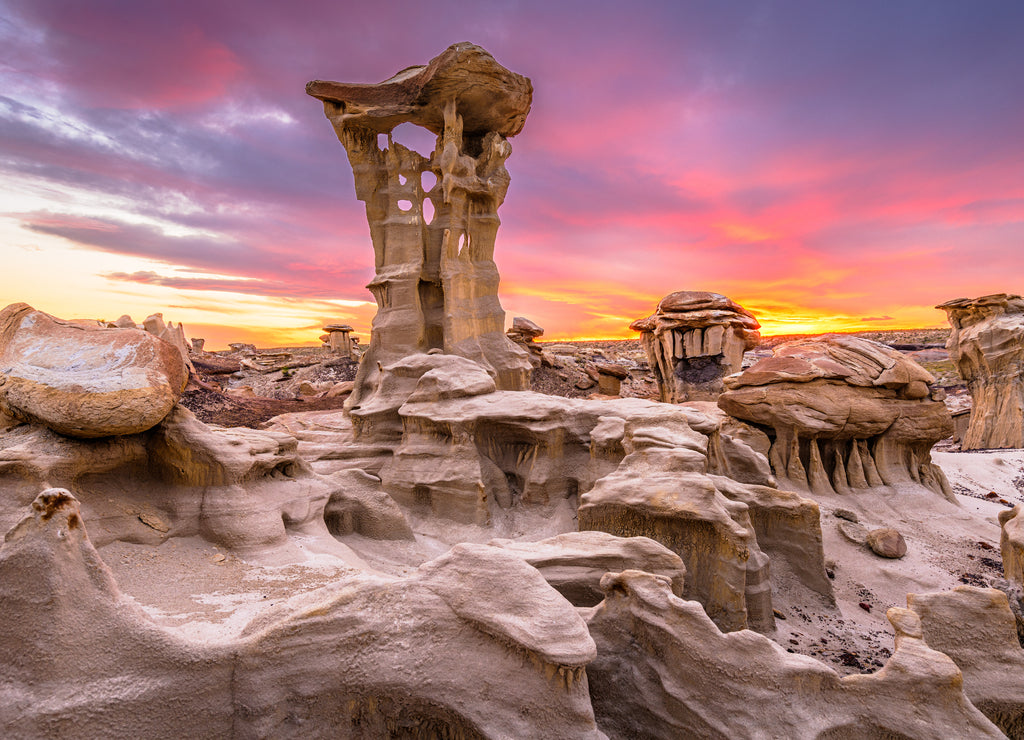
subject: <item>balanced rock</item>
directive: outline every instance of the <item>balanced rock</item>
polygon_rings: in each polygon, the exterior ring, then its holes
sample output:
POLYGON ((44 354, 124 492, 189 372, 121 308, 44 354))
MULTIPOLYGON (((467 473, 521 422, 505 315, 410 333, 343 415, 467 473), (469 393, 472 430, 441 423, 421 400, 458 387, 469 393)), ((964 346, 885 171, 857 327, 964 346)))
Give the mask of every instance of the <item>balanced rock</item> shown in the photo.
POLYGON ((505 316, 497 295, 499 276, 493 257, 499 220, 497 213, 511 181, 503 162, 512 154, 507 138, 519 134, 530 108, 533 88, 529 80, 504 68, 485 50, 468 42, 451 46, 425 66, 410 67, 378 85, 312 81, 306 93, 323 101, 325 112, 348 155, 354 173, 357 198, 364 202, 376 259, 376 275, 368 286, 378 303, 369 343, 347 406, 354 408, 376 389, 380 368, 413 354, 436 350, 474 360, 493 374, 498 389, 525 390, 532 367, 526 352, 503 333, 505 316), (390 131, 406 121, 423 126, 438 136, 434 150, 428 158, 392 140, 390 131), (424 190, 422 175, 430 172, 437 181, 428 191, 424 190), (435 215, 427 219, 423 204, 429 199, 435 215), (387 148, 378 147, 378 135, 387 134, 387 148))
POLYGON ((524 317, 514 317, 512 327, 505 333, 511 340, 520 343, 530 343, 535 339, 544 334, 544 329, 532 321, 524 317))
POLYGON ((758 345, 760 325, 751 313, 726 297, 716 293, 693 291, 682 291, 668 295, 660 301, 653 315, 631 323, 630 328, 641 333, 641 339, 657 382, 662 401, 669 402, 715 400, 722 391, 722 378, 740 370, 744 352, 758 345))
POLYGON ((776 347, 772 356, 725 380, 726 389, 717 402, 726 413, 760 427, 772 440, 769 459, 780 486, 822 494, 837 493, 903 483, 920 484, 952 501, 952 493, 942 471, 931 462, 930 447, 951 433, 953 424, 945 404, 932 398, 932 375, 897 351, 865 339, 836 335, 792 342, 776 347))
POLYGON ((64 321, 22 303, 9 305, 0 314, 0 409, 17 418, 40 423, 64 435, 87 438, 132 434, 150 429, 168 415, 183 391, 188 377, 181 353, 172 345, 138 329, 112 329, 85 322, 64 321))
POLYGON ((960 298, 940 304, 937 308, 945 310, 953 330, 946 345, 951 359, 967 384, 973 404, 969 426, 961 441, 961 449, 1024 448, 1024 298, 1018 295, 995 294, 973 299, 960 298))

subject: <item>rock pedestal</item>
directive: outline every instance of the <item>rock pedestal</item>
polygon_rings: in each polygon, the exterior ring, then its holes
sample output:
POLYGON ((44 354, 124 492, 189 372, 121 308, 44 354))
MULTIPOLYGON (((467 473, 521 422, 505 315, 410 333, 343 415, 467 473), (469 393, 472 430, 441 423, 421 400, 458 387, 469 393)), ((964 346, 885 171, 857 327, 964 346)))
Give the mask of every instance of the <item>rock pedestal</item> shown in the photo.
POLYGON ((425 66, 410 67, 378 85, 312 81, 307 86, 307 94, 320 99, 353 168, 357 198, 364 201, 375 253, 376 275, 368 286, 379 304, 368 348, 348 404, 354 410, 375 387, 380 368, 415 353, 436 349, 476 361, 492 372, 499 389, 520 390, 527 388, 531 366, 524 351, 504 335, 504 314, 497 297, 499 278, 493 255, 499 220, 497 213, 511 180, 503 162, 512 153, 507 138, 520 133, 530 108, 533 88, 529 80, 502 67, 484 49, 466 42, 451 46, 425 66), (415 123, 437 135, 436 147, 428 158, 393 141, 390 131, 405 121, 415 123), (434 209, 433 219, 425 217, 423 207, 428 198, 434 209), (430 173, 437 182, 424 188, 423 174, 430 173), (377 137, 386 135, 387 145, 381 149, 377 137))
POLYGON ((779 345, 771 356, 725 381, 726 389, 717 402, 728 415, 752 423, 766 432, 772 441, 768 457, 781 487, 818 494, 832 494, 906 483, 919 484, 953 501, 952 492, 940 468, 931 462, 930 451, 935 443, 952 433, 953 423, 944 403, 932 391, 933 378, 925 369, 895 350, 868 340, 835 335, 779 345))
POLYGON ((723 295, 708 292, 680 291, 667 296, 660 301, 654 314, 647 318, 634 321, 629 328, 641 332, 641 339, 657 382, 662 401, 672 403, 715 400, 723 389, 722 378, 740 370, 744 352, 756 346, 760 337, 758 330, 760 326, 753 315, 723 295))
POLYGON ((348 357, 352 357, 353 344, 351 334, 353 330, 352 326, 341 324, 329 324, 323 328, 327 335, 326 343, 332 353, 348 357))
POLYGON ((1024 299, 1017 295, 995 294, 973 299, 955 299, 936 306, 946 312, 953 330, 946 346, 972 397, 972 408, 969 426, 961 442, 961 449, 1024 448, 1024 299))

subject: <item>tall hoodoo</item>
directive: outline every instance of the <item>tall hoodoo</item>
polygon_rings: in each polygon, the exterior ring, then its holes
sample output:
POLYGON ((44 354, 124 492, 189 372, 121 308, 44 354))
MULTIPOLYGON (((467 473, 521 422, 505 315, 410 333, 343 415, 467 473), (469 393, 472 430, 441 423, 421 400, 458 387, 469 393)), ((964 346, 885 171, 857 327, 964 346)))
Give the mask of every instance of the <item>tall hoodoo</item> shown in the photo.
POLYGON ((325 111, 347 153, 353 169, 357 197, 364 202, 375 252, 376 275, 369 285, 378 305, 369 346, 348 404, 354 409, 374 389, 380 367, 419 352, 435 349, 474 360, 494 372, 497 387, 508 390, 525 390, 531 368, 525 351, 504 336, 504 313, 497 296, 499 277, 493 255, 499 220, 497 213, 511 180, 503 164, 512 151, 507 139, 521 132, 532 101, 531 81, 502 67, 483 48, 466 42, 453 45, 425 65, 407 68, 379 85, 311 81, 306 93, 323 101, 325 111), (392 140, 391 130, 405 121, 423 126, 438 137, 429 159, 392 140), (428 198, 433 207, 434 217, 428 221, 422 208, 428 198), (431 173, 437 181, 425 190, 423 173, 431 173), (378 147, 378 135, 387 135, 387 148, 378 147))
POLYGON ((973 405, 969 427, 961 443, 962 449, 1011 448, 1024 447, 1024 300, 1019 295, 995 294, 972 299, 960 298, 940 304, 937 308, 946 311, 952 330, 947 347, 961 377, 966 381, 973 405))

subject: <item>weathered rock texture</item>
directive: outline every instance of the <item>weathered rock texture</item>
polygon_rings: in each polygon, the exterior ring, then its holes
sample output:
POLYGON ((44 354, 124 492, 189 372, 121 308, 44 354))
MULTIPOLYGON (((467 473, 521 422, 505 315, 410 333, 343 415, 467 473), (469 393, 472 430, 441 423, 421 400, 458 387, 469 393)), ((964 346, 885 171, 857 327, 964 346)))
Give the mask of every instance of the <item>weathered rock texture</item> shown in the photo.
POLYGON ((994 589, 959 586, 952 591, 908 595, 908 606, 920 616, 924 637, 929 645, 951 657, 963 674, 964 691, 973 703, 1010 738, 1024 738, 1024 652, 1018 639, 1014 617, 1004 593, 994 589))
POLYGON ((725 381, 726 390, 717 402, 727 414, 756 425, 772 438, 769 461, 781 487, 818 494, 841 493, 903 483, 916 483, 953 500, 952 493, 942 471, 931 462, 930 451, 934 443, 952 433, 952 421, 944 403, 931 397, 934 378, 919 365, 895 350, 867 340, 839 335, 778 345, 773 355, 725 381))
POLYGON ((600 531, 568 532, 536 543, 504 539, 493 540, 487 544, 511 551, 539 570, 544 579, 576 606, 594 606, 605 598, 600 581, 606 573, 636 570, 662 575, 669 579, 673 594, 683 596, 685 567, 680 557, 664 546, 646 537, 619 537, 600 531))
POLYGON ((751 313, 723 295, 708 292, 682 291, 668 295, 660 301, 654 314, 647 318, 634 321, 629 328, 641 332, 641 340, 658 384, 661 400, 670 403, 693 401, 715 400, 723 389, 722 378, 741 369, 743 354, 758 345, 760 325, 751 313))
POLYGON ((508 513, 527 509, 577 512, 579 529, 653 538, 680 556, 687 567, 684 593, 704 603, 723 629, 771 629, 772 613, 768 561, 773 557, 807 587, 831 599, 831 587, 825 573, 817 504, 792 493, 775 490, 766 458, 719 430, 719 421, 688 408, 637 399, 586 401, 525 392, 497 392, 485 369, 462 357, 413 354, 383 369, 377 392, 351 413, 356 443, 394 450, 378 469, 384 492, 420 517, 438 517, 485 526, 508 513), (740 481, 724 477, 728 471, 738 471, 740 481))
POLYGON ((21 419, 40 423, 61 434, 83 438, 134 434, 151 428, 167 416, 184 390, 188 377, 181 353, 169 343, 141 330, 99 327, 95 322, 64 321, 20 303, 10 305, 0 313, 0 410, 21 419))
POLYGON ((1024 506, 1018 504, 1013 510, 1001 510, 998 517, 1001 528, 1000 543, 1004 574, 1006 578, 1014 583, 1019 587, 1024 587, 1024 506))
POLYGON ((325 112, 347 152, 354 173, 357 197, 365 203, 375 255, 376 275, 369 285, 378 305, 370 341, 348 404, 354 410, 375 387, 379 368, 414 353, 435 349, 476 360, 494 375, 499 389, 526 389, 531 369, 526 353, 504 335, 504 314, 497 297, 499 277, 493 256, 499 221, 497 213, 511 180, 503 164, 512 151, 506 139, 521 131, 532 101, 531 81, 502 67, 482 48, 465 42, 451 46, 426 66, 412 67, 377 85, 312 81, 307 86, 307 93, 323 101, 325 112), (391 130, 404 121, 423 126, 437 135, 437 144, 429 159, 391 140, 391 130), (425 192, 422 174, 432 173, 437 182, 425 192), (428 198, 435 214, 428 223, 422 210, 428 198), (379 133, 388 135, 388 147, 382 150, 377 144, 379 133))
POLYGON ((961 442, 961 449, 1024 448, 1024 299, 1017 295, 996 294, 973 299, 954 299, 936 307, 945 310, 953 330, 946 345, 960 375, 966 381, 972 400, 972 408, 969 427, 961 442))
POLYGON ((144 433, 97 440, 69 439, 36 424, 8 425, 0 437, 0 528, 10 527, 40 489, 55 485, 69 490, 80 499, 86 515, 93 523, 93 537, 101 545, 117 540, 157 545, 173 537, 201 536, 244 557, 270 562, 292 560, 296 555, 288 533, 309 536, 328 551, 344 556, 352 554, 330 536, 324 521, 324 507, 331 498, 347 498, 338 490, 346 485, 314 474, 296 452, 297 441, 285 434, 240 428, 222 429, 205 425, 180 405, 157 426, 144 433))
POLYGON ((236 639, 191 641, 153 624, 135 602, 123 596, 86 534, 86 521, 72 495, 54 488, 34 500, 31 513, 7 534, 0 550, 0 666, 0 734, 6 737, 156 738, 169 736, 270 738, 517 737, 600 738, 590 704, 585 667, 596 651, 583 619, 534 569, 516 556, 493 546, 462 545, 403 579, 357 574, 275 605, 253 620, 236 639))
POLYGON ((603 584, 608 597, 587 618, 599 655, 587 668, 595 717, 610 738, 738 738, 904 738, 941 740, 952 737, 999 738, 1002 733, 965 697, 960 671, 950 658, 930 648, 921 637, 920 619, 910 610, 890 608, 888 616, 896 631, 896 652, 883 668, 873 674, 844 677, 812 658, 788 653, 779 645, 751 631, 722 634, 695 602, 681 600, 672 594, 667 579, 651 574, 629 571, 605 576, 603 584))

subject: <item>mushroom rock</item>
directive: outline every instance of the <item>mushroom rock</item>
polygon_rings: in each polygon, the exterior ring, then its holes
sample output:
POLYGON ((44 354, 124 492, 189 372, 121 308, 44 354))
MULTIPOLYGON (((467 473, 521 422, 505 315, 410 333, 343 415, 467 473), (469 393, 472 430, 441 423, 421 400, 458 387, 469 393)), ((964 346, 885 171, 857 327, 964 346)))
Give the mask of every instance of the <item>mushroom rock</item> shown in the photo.
POLYGON ((953 501, 952 492, 940 468, 931 462, 930 451, 935 442, 952 434, 952 422, 945 404, 931 396, 934 378, 916 363, 886 346, 860 338, 832 335, 820 339, 796 341, 777 346, 772 356, 725 380, 726 390, 717 401, 720 408, 730 415, 760 427, 772 440, 768 458, 780 486, 824 495, 899 484, 918 484, 953 501))
POLYGON ((669 579, 673 593, 682 597, 685 577, 685 567, 680 557, 664 546, 646 537, 617 537, 601 531, 582 531, 566 533, 535 542, 500 539, 492 540, 488 544, 513 552, 539 571, 546 581, 576 606, 594 606, 605 597, 599 583, 605 573, 636 570, 663 575, 669 579))
POLYGON ((641 332, 641 340, 658 384, 661 400, 670 403, 715 400, 722 391, 722 378, 741 369, 743 354, 758 345, 760 325, 751 313, 723 295, 699 291, 680 291, 664 297, 650 317, 635 321, 629 326, 632 330, 641 332))
POLYGON ((961 442, 961 449, 1024 448, 1024 300, 1019 295, 995 294, 973 299, 955 299, 936 306, 946 312, 952 331, 946 346, 961 377, 965 380, 972 399, 972 407, 969 426, 961 442))
POLYGON ((0 726, 7 737, 163 737, 172 726, 175 734, 192 737, 222 736, 299 738, 323 735, 357 738, 393 736, 603 738, 593 719, 585 667, 596 652, 586 626, 574 608, 518 557, 494 547, 463 545, 404 579, 352 573, 327 586, 294 596, 262 610, 238 636, 223 640, 194 639, 156 625, 134 601, 123 596, 90 540, 78 502, 67 491, 47 490, 33 502, 31 513, 7 534, 0 549, 0 601, 5 607, 0 624, 0 660, 5 667, 0 682, 0 726))
POLYGON ((1005 509, 999 512, 998 518, 1001 528, 1000 543, 1004 574, 1007 579, 1020 587, 1024 587, 1024 515, 1024 505, 1019 504, 1012 509, 1005 509))
POLYGON ((65 321, 22 304, 11 304, 0 313, 0 409, 17 418, 40 423, 61 434, 82 439, 139 433, 153 427, 168 415, 183 392, 188 376, 182 356, 178 349, 144 331, 101 327, 94 323, 65 321))
POLYGON ((408 355, 436 349, 476 361, 492 372, 499 389, 518 390, 527 388, 531 366, 526 352, 504 335, 504 313, 497 296, 499 277, 493 256, 499 220, 497 213, 511 180, 503 163, 512 152, 507 138, 520 133, 532 103, 531 81, 500 66, 486 50, 466 42, 451 46, 425 66, 410 67, 378 85, 312 81, 306 93, 323 101, 325 113, 347 152, 355 178, 357 198, 364 201, 375 253, 376 275, 368 286, 379 305, 371 335, 348 406, 355 409, 375 389, 380 368, 408 355), (424 127, 437 135, 437 144, 429 159, 391 139, 392 128, 407 121, 424 127), (437 181, 425 191, 422 174, 431 173, 437 181), (428 220, 422 208, 429 198, 435 215, 428 220), (378 148, 378 134, 387 135, 387 148, 378 148))
POLYGON ((1014 617, 1005 594, 1001 591, 960 585, 949 591, 925 594, 908 594, 908 605, 920 618, 924 638, 930 646, 948 655, 962 672, 964 692, 974 704, 1010 738, 1024 738, 1024 649, 1019 641, 1014 617))
POLYGON ((885 737, 939 740, 947 737, 998 738, 1003 735, 965 696, 960 671, 950 658, 930 648, 921 637, 920 620, 909 610, 891 608, 887 615, 896 632, 896 650, 885 666, 873 674, 842 677, 815 659, 786 651, 775 642, 750 630, 723 634, 696 603, 675 597, 665 577, 634 571, 604 576, 605 600, 587 614, 588 626, 598 648, 597 658, 586 667, 597 724, 612 738, 701 738, 764 737, 808 738, 885 737))

